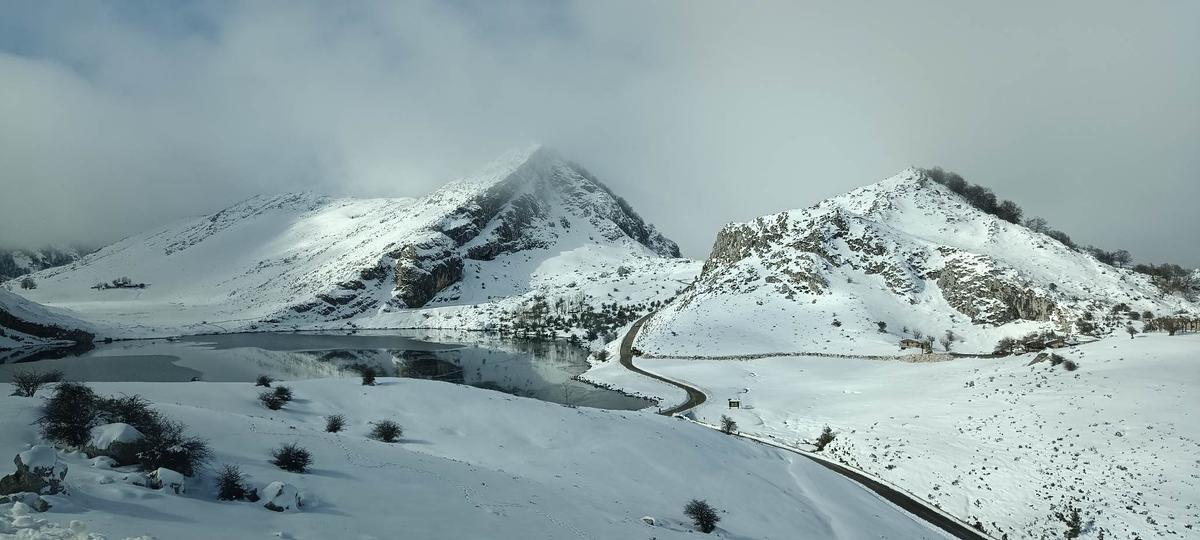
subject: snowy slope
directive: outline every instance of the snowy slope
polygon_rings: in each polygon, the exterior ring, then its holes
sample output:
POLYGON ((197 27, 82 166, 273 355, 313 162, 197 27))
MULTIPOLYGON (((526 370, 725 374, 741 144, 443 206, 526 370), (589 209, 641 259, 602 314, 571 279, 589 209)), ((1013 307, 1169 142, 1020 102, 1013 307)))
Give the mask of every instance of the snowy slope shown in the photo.
POLYGON ((1124 311, 1113 317, 1113 309, 1122 304, 1132 310, 1166 314, 1179 312, 1200 313, 1196 305, 1159 291, 1145 275, 1105 265, 1044 235, 981 212, 948 189, 928 179, 920 170, 910 169, 895 176, 806 208, 768 216, 723 228, 697 282, 648 323, 639 337, 638 346, 649 353, 668 355, 700 355, 800 352, 892 354, 901 338, 940 337, 949 329, 958 336, 951 348, 965 352, 991 352, 998 338, 1051 329, 1067 334, 1087 333, 1086 324, 1095 325, 1097 335, 1125 327, 1124 311), (877 322, 887 324, 882 333, 877 322))
POLYGON ((88 342, 92 341, 92 326, 70 315, 46 308, 12 293, 0 286, 0 350, 88 342))
POLYGON ((998 359, 964 358, 946 362, 921 363, 843 358, 781 357, 746 360, 638 360, 639 366, 698 386, 710 397, 697 411, 698 418, 715 424, 724 413, 736 419, 740 430, 805 449, 827 424, 838 435, 824 453, 897 484, 970 523, 980 521, 994 538, 1061 538, 1067 527, 1054 515, 1070 507, 1078 508, 1086 526, 1083 538, 1196 538, 1200 529, 1200 428, 1196 415, 1196 389, 1200 383, 1200 335, 1154 333, 1133 339, 1116 337, 1055 352, 1079 366, 1073 372, 1029 354, 998 359), (742 399, 743 410, 728 410, 725 397, 742 399))
POLYGON ((452 306, 451 312, 479 312, 463 308, 540 291, 604 284, 622 264, 646 273, 642 279, 623 274, 622 283, 641 281, 644 285, 620 288, 622 302, 666 300, 682 286, 660 287, 673 277, 688 282, 699 265, 678 258, 678 248, 638 217, 627 204, 583 170, 549 150, 535 147, 504 156, 475 176, 453 182, 420 199, 337 199, 306 193, 256 197, 206 217, 125 239, 67 266, 35 273, 39 288, 21 293, 44 304, 70 308, 92 319, 110 322, 128 335, 163 335, 261 328, 309 328, 347 325, 362 320, 376 326, 423 326, 481 327, 496 323, 496 316, 464 316, 449 322, 416 309, 452 306), (145 288, 92 288, 124 276, 145 288))
MULTIPOLYGON (((941 535, 862 488, 801 457, 723 435, 681 420, 646 414, 569 408, 469 387, 410 379, 380 379, 380 386, 363 388, 355 378, 289 382, 297 399, 278 412, 268 411, 255 401, 256 388, 250 383, 94 383, 100 394, 140 394, 155 404, 155 408, 210 442, 218 464, 238 464, 258 489, 275 480, 293 484, 300 490, 306 506, 298 513, 274 513, 254 503, 216 501, 212 470, 187 481, 182 496, 129 484, 136 473, 92 466, 86 458, 63 453, 71 495, 47 498, 54 504, 49 513, 34 516, 52 522, 81 521, 89 531, 116 537, 142 535, 173 539, 256 538, 326 539, 331 538, 657 539, 698 538, 681 512, 688 499, 703 498, 722 511, 713 538, 740 539, 836 538, 841 539, 938 539, 941 535), (313 452, 313 468, 306 474, 287 473, 268 464, 270 449, 294 441, 313 452), (390 444, 368 440, 369 422, 391 418, 405 427, 401 442, 390 444), (344 413, 348 428, 337 435, 324 432, 324 414, 344 413)), ((32 421, 41 399, 3 396, 0 400, 0 452, 5 460, 38 440, 32 421)))

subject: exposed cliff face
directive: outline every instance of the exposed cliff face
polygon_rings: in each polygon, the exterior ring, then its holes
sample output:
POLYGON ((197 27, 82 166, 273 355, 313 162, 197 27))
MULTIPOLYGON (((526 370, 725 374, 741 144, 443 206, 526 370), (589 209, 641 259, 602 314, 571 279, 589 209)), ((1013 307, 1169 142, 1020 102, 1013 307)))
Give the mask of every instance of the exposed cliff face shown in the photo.
POLYGON ((1021 319, 1035 321, 1050 321, 1057 312, 1057 303, 1046 293, 1042 292, 1033 284, 1028 282, 1011 272, 999 272, 1000 265, 986 256, 959 253, 947 259, 944 268, 938 272, 937 283, 943 296, 950 305, 960 312, 968 315, 973 323, 998 325, 1021 319))
POLYGON ((455 246, 436 238, 421 244, 409 244, 389 255, 396 259, 395 270, 395 296, 407 307, 418 307, 426 305, 436 294, 462 279, 463 261, 455 246))
POLYGON ((579 166, 564 160, 548 149, 537 149, 481 181, 470 179, 453 183, 415 204, 447 208, 444 217, 433 222, 423 233, 401 243, 389 256, 395 260, 395 307, 415 308, 425 306, 439 294, 462 279, 465 260, 492 261, 501 256, 533 250, 546 250, 562 242, 575 242, 583 234, 596 241, 634 246, 663 257, 679 257, 678 247, 644 222, 628 205, 579 166))
POLYGON ((1106 329, 1123 328, 1124 322, 1107 319, 1113 308, 1124 304, 1133 309, 1155 311, 1197 310, 1196 305, 1162 294, 1142 275, 1103 264, 1048 237, 981 212, 916 169, 807 208, 761 217, 747 223, 731 224, 719 232, 698 281, 643 328, 645 350, 661 353, 713 354, 713 340, 735 339, 770 352, 798 351, 831 352, 831 344, 868 341, 878 353, 894 352, 900 339, 952 333, 964 340, 951 346, 989 351, 999 337, 1041 329, 1072 331, 1084 316, 1106 329))

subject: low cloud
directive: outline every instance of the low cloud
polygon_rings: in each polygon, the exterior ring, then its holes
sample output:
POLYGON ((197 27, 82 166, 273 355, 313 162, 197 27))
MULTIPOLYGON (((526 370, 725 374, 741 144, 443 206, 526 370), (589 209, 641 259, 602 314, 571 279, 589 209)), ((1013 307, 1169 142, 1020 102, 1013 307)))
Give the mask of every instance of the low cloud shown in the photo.
POLYGON ((807 205, 914 165, 942 165, 1015 201, 1085 243, 1129 249, 1141 260, 1172 260, 1200 266, 1194 205, 1200 196, 1200 66, 1200 8, 1193 4, 1162 5, 1086 4, 975 6, 919 4, 862 6, 781 4, 536 2, 274 3, 48 3, 0 5, 0 245, 107 242, 182 217, 209 212, 252 194, 303 189, 358 196, 420 195, 507 150, 535 140, 554 146, 594 172, 695 257, 703 257, 722 223, 807 205))

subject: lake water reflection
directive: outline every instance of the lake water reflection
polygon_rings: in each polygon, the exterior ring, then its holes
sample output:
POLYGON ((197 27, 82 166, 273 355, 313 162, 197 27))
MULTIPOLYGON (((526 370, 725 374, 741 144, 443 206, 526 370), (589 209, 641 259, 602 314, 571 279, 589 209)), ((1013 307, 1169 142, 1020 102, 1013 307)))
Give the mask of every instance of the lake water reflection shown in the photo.
POLYGON ((373 365, 382 375, 428 379, 473 386, 558 403, 610 409, 633 410, 650 406, 648 401, 577 381, 573 378, 587 369, 586 350, 568 343, 513 340, 474 333, 431 331, 394 331, 384 332, 362 332, 352 335, 324 333, 258 333, 194 336, 173 340, 144 340, 98 344, 90 350, 60 350, 21 355, 10 352, 0 358, 0 380, 8 381, 14 369, 61 370, 69 380, 157 382, 187 381, 250 382, 262 373, 279 380, 358 376, 349 368, 357 364, 373 365))

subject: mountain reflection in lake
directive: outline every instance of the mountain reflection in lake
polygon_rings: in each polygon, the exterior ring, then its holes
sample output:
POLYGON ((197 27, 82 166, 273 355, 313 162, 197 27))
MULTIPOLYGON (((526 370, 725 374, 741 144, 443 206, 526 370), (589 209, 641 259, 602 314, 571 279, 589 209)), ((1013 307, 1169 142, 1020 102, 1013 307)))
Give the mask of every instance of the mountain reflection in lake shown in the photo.
POLYGON ((511 340, 482 334, 433 331, 397 331, 389 333, 365 333, 342 335, 315 333, 263 333, 196 336, 173 340, 148 340, 98 344, 91 350, 30 354, 23 357, 10 353, 0 364, 0 380, 8 382, 14 369, 61 370, 69 380, 98 381, 180 382, 184 381, 251 382, 261 373, 282 380, 334 377, 357 377, 351 366, 369 365, 385 376, 417 378, 469 385, 557 403, 612 409, 633 410, 647 407, 651 403, 572 379, 588 368, 585 349, 566 343, 511 340))

